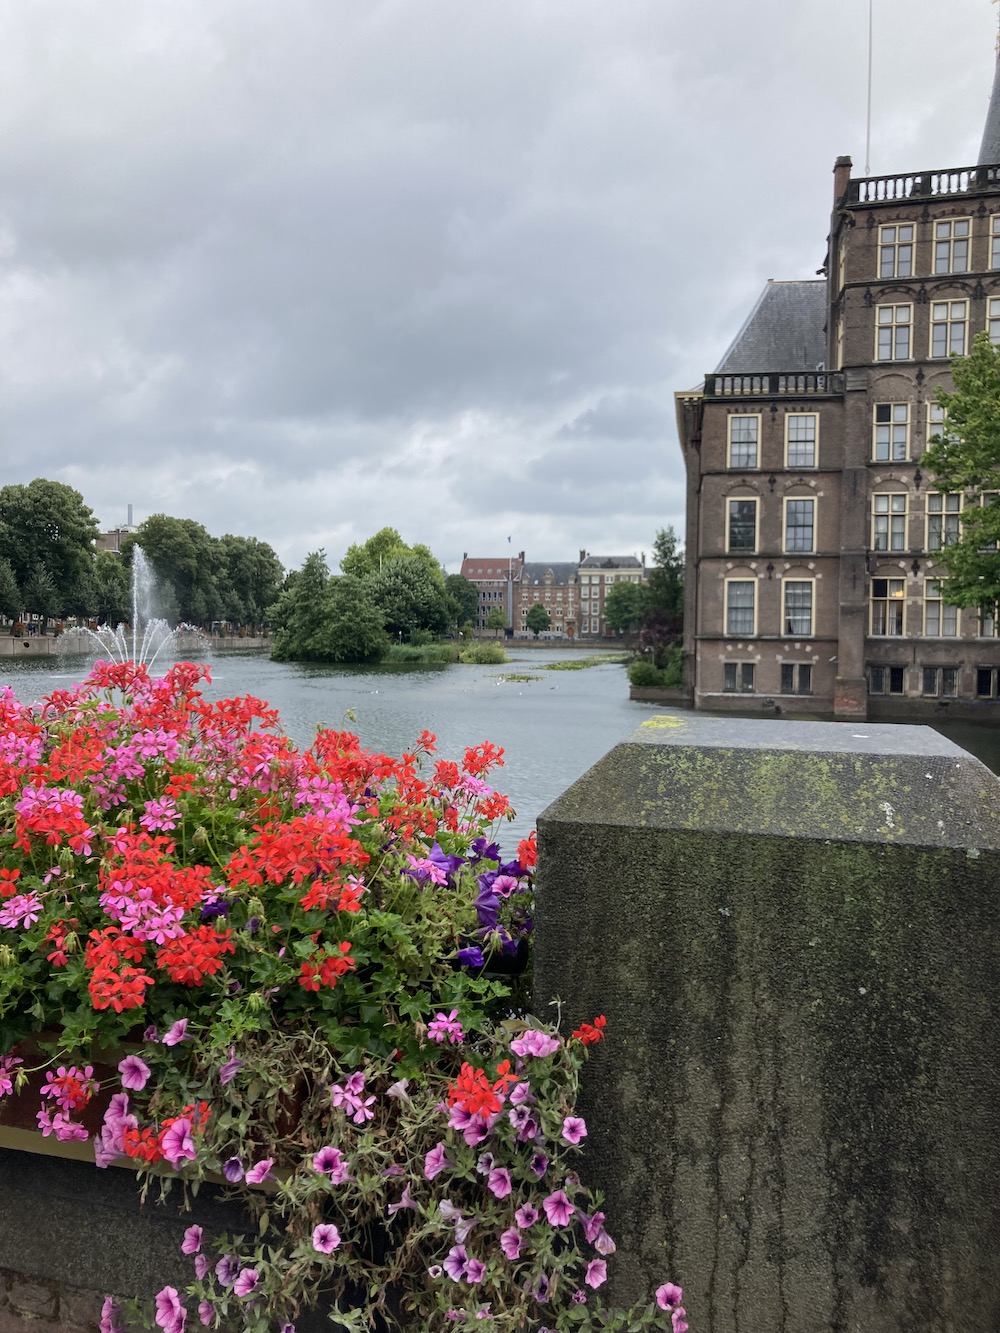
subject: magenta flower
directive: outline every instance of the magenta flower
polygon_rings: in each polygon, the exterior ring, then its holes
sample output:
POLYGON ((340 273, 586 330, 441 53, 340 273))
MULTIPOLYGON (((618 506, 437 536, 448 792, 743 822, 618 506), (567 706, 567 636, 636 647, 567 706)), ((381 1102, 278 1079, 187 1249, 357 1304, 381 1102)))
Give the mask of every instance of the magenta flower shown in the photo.
POLYGON ((424 1174, 426 1179, 432 1180, 445 1169, 449 1168, 453 1165, 446 1155, 444 1142, 441 1141, 425 1155, 424 1164, 424 1174))
POLYGON ((443 1263, 443 1270, 455 1281, 459 1281, 465 1274, 468 1257, 466 1249, 463 1245, 454 1245, 449 1251, 443 1263))
POLYGON ((531 1204, 525 1204, 515 1212, 515 1220, 517 1227, 523 1230, 530 1229, 538 1220, 540 1215, 537 1209, 531 1204))
POLYGON ((123 1087, 129 1090, 140 1091, 144 1088, 150 1076, 151 1071, 148 1065, 136 1055, 128 1055, 117 1065, 123 1087))
POLYGON ((671 1320, 673 1333, 688 1333, 689 1325, 685 1318, 686 1314, 685 1308, 681 1306, 673 1310, 671 1314, 671 1320))
POLYGON ((605 1214, 599 1211, 591 1216, 581 1212, 578 1216, 587 1242, 593 1245, 603 1225, 605 1218, 605 1214))
POLYGON ((312 1242, 314 1250, 325 1255, 332 1253, 341 1243, 341 1238, 338 1228, 331 1224, 320 1224, 313 1229, 312 1236, 312 1242))
POLYGON ((198 1280, 204 1279, 208 1272, 210 1265, 210 1261, 204 1253, 200 1253, 195 1256, 194 1265, 195 1273, 198 1280))
POLYGON ((487 1182, 488 1187, 497 1199, 502 1199, 511 1194, 512 1184, 510 1173, 506 1168, 495 1168, 489 1174, 487 1182))
POLYGON ((246 1171, 245 1176, 246 1182, 252 1184, 260 1184, 271 1177, 271 1169, 273 1165, 274 1159, 270 1158, 265 1158, 246 1171))
POLYGON ((200 1251, 203 1237, 203 1231, 201 1227, 197 1225, 193 1225, 185 1230, 181 1248, 183 1254, 190 1255, 195 1255, 200 1251))
POLYGON ((199 1302, 198 1309, 198 1314, 200 1322, 206 1327, 212 1323, 214 1316, 214 1308, 209 1300, 203 1299, 199 1302))
POLYGON ((427 1031, 431 1040, 442 1044, 447 1039, 453 1046, 461 1043, 465 1036, 461 1023, 458 1019, 458 1010, 453 1008, 447 1016, 442 1012, 438 1012, 433 1020, 429 1023, 427 1031))
POLYGON ((123 1333, 124 1326, 122 1309, 111 1296, 106 1296, 103 1302, 99 1325, 101 1333, 123 1333))
POLYGON ((229 1059, 220 1066, 219 1075, 220 1084, 224 1086, 231 1082, 235 1075, 245 1062, 234 1055, 234 1046, 229 1046, 229 1059))
POLYGON ((581 1117, 569 1116, 564 1119, 562 1130, 562 1136, 565 1141, 575 1146, 588 1134, 585 1120, 581 1117))
POLYGON ((409 1183, 407 1183, 398 1202, 390 1204, 387 1211, 389 1216, 393 1216, 397 1212, 401 1210, 416 1210, 418 1206, 411 1193, 409 1183))
POLYGON ((606 1256, 614 1253, 617 1247, 615 1243, 606 1230, 602 1227, 599 1232, 594 1242, 595 1248, 599 1254, 606 1256))
POLYGON ((514 1260, 519 1257, 523 1242, 519 1231, 515 1228, 510 1228, 502 1233, 500 1237, 501 1248, 507 1259, 514 1260))
POLYGON ((543 1058, 552 1054, 559 1049, 559 1043, 557 1039, 535 1029, 528 1028, 522 1035, 511 1042, 511 1050, 518 1056, 543 1058))
POLYGON ((216 1263, 215 1270, 216 1276, 222 1285, 227 1287, 233 1284, 239 1272, 238 1260, 233 1255, 225 1255, 216 1263))
POLYGON ((195 1161, 196 1152, 191 1132, 192 1128, 191 1122, 186 1116, 176 1120, 163 1134, 161 1146, 164 1156, 176 1170, 187 1160, 195 1161))
POLYGON ((176 1289, 170 1286, 166 1286, 157 1294, 155 1303, 156 1307, 155 1322, 165 1333, 183 1333, 187 1312, 180 1300, 176 1289))
POLYGON ((656 1302, 661 1309, 671 1310, 680 1305, 683 1298, 683 1289, 678 1285, 668 1282, 657 1288, 655 1294, 656 1302))
POLYGON ((566 1226, 575 1210, 575 1208, 563 1190, 557 1190, 543 1200, 543 1208, 549 1223, 553 1226, 566 1226))
POLYGON ((259 1284, 260 1276, 258 1270, 251 1268, 245 1268, 240 1270, 233 1287, 235 1294, 244 1300, 252 1294, 259 1284))
POLYGON ((471 1258, 467 1260, 465 1271, 466 1280, 471 1284, 475 1284, 481 1281, 485 1274, 486 1270, 486 1266, 484 1262, 471 1258))
POLYGON ((533 1156, 530 1163, 530 1168, 535 1175, 540 1179, 545 1175, 548 1169, 549 1161, 548 1157, 542 1152, 536 1152, 533 1156))
POLYGON ((586 1284, 595 1290, 605 1283, 607 1279, 607 1267, 606 1262, 602 1259, 598 1259, 590 1262, 587 1268, 584 1280, 586 1284))
POLYGON ((312 1160, 312 1165, 316 1171, 327 1175, 333 1184, 341 1184, 350 1179, 348 1167, 341 1150, 332 1146, 325 1146, 316 1153, 312 1160))
POLYGON ((178 1044, 186 1040, 191 1040, 194 1038, 187 1035, 187 1031, 188 1021, 185 1017, 174 1022, 161 1039, 162 1044, 173 1046, 178 1044))

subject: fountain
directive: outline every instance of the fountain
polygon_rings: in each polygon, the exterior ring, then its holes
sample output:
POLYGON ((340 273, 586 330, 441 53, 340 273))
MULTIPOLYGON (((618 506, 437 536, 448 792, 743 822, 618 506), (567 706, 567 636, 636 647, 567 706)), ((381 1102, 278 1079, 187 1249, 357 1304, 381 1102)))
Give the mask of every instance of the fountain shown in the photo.
POLYGON ((103 624, 97 631, 81 626, 78 632, 92 650, 117 663, 134 660, 150 669, 166 650, 176 650, 184 638, 195 637, 200 656, 207 657, 210 651, 209 642, 198 628, 182 624, 173 630, 165 619, 154 616, 156 587, 154 573, 142 548, 136 544, 132 549, 132 613, 130 629, 121 623, 115 628, 103 624))

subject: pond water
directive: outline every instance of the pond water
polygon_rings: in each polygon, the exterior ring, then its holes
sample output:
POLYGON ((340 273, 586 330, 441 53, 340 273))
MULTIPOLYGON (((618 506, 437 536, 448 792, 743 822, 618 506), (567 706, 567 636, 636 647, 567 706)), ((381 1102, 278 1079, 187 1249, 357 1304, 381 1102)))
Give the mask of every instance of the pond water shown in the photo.
MULTIPOLYGON (((550 663, 590 658, 593 650, 512 648, 506 666, 474 666, 354 668, 272 662, 263 654, 220 653, 211 660, 212 684, 204 689, 210 699, 252 693, 279 710, 285 732, 301 747, 310 744, 319 723, 355 731, 365 745, 394 755, 413 745, 422 729, 436 733, 440 757, 460 759, 466 747, 487 740, 505 748, 505 767, 492 775, 496 786, 509 795, 518 816, 502 839, 506 848, 528 833, 541 810, 642 721, 650 706, 630 703, 624 666, 612 661, 578 670, 548 670, 550 663)), ((0 684, 9 684, 20 701, 31 702, 58 688, 67 688, 87 674, 85 658, 4 659, 0 668, 0 684)))

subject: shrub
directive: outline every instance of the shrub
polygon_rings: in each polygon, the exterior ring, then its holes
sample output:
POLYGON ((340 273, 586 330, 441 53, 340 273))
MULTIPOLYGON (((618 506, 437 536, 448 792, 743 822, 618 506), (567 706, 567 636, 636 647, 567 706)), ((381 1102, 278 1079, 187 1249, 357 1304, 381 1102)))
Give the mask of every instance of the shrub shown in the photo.
POLYGON ((466 664, 495 665, 504 663, 508 660, 503 646, 496 642, 477 641, 463 648, 460 654, 460 661, 466 664))

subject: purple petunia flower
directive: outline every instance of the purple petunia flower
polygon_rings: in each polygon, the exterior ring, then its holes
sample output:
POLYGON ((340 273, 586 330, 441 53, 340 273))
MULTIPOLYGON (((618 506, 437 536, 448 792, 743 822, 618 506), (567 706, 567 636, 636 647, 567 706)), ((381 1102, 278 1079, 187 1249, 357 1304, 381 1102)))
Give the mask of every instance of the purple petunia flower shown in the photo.
POLYGON ((229 1046, 229 1059, 221 1065, 219 1071, 219 1080, 221 1085, 227 1085, 235 1076, 238 1071, 245 1062, 241 1059, 235 1056, 235 1050, 233 1046, 229 1046))
POLYGON ((245 1299, 252 1294, 259 1284, 260 1278, 259 1271, 253 1268, 245 1268, 240 1270, 233 1287, 234 1292, 240 1299, 245 1299))
POLYGON ((243 1163, 239 1157, 234 1156, 227 1159, 223 1165, 222 1170, 224 1177, 231 1183, 237 1183, 243 1178, 244 1172, 243 1163))
POLYGON ((519 1231, 515 1228, 510 1228, 502 1233, 500 1237, 500 1245, 505 1256, 510 1260, 514 1260, 519 1257, 523 1242, 519 1231))
POLYGON ((518 1228, 526 1230, 533 1226, 538 1220, 540 1215, 537 1209, 531 1204, 525 1204, 515 1212, 515 1221, 518 1228))
POLYGON ((548 1196, 543 1201, 543 1208, 550 1225, 562 1227, 567 1225, 574 1211, 575 1207, 561 1188, 548 1196))
POLYGON ((239 1273, 239 1263, 234 1255, 225 1255, 215 1264, 215 1274, 221 1284, 226 1287, 232 1285, 239 1273))
POLYGON ((530 1168, 535 1175, 540 1179, 545 1175, 548 1169, 549 1161, 548 1157, 542 1152, 536 1152, 533 1156, 530 1163, 530 1168))
POLYGON ((510 1195, 513 1187, 509 1170, 501 1167, 493 1169, 488 1176, 487 1184, 489 1189, 497 1199, 503 1199, 510 1195))
POLYGON ((215 1313, 213 1305, 207 1299, 203 1299, 199 1302, 198 1309, 198 1313, 199 1319, 203 1326, 208 1326, 212 1323, 215 1313))
POLYGON ((210 1265, 210 1261, 204 1253, 200 1253, 195 1256, 194 1264, 195 1274, 198 1280, 204 1279, 208 1272, 210 1265))
POLYGON ((203 1230, 199 1225, 194 1225, 189 1227, 185 1230, 181 1246, 182 1253, 189 1255, 195 1255, 200 1251, 203 1238, 203 1230))
POLYGON ((128 1055, 116 1066, 121 1076, 122 1087, 135 1091, 141 1091, 145 1086, 151 1074, 149 1066, 136 1055, 128 1055))
POLYGON ((589 1262, 586 1272, 584 1280, 586 1284, 595 1290, 605 1283, 607 1279, 607 1267, 606 1262, 602 1259, 597 1259, 589 1262))
POLYGON ((186 1040, 194 1040, 187 1033, 188 1020, 185 1017, 174 1022, 161 1039, 162 1044, 169 1046, 174 1046, 186 1040))
POLYGON ((444 1142, 441 1141, 425 1155, 424 1164, 424 1174, 426 1179, 432 1180, 445 1169, 453 1165, 446 1155, 444 1142))
POLYGON ((246 1171, 245 1178, 246 1182, 252 1184, 260 1184, 272 1177, 271 1169, 274 1162, 274 1158, 265 1158, 246 1171))
POLYGON ((459 1281, 465 1274, 466 1265, 468 1258, 467 1251, 463 1245, 454 1245, 449 1251, 443 1263, 443 1270, 455 1281, 459 1281))
POLYGON ((314 1250, 325 1255, 332 1253, 341 1243, 341 1238, 338 1228, 331 1224, 320 1224, 313 1229, 312 1236, 312 1242, 314 1250))
POLYGON ((564 1120, 562 1128, 562 1136, 565 1141, 575 1146, 588 1134, 585 1120, 581 1117, 567 1116, 564 1120))
POLYGON ((468 946, 459 950, 456 955, 457 962, 461 966, 473 969, 479 969, 485 966, 485 958, 480 946, 468 946))

